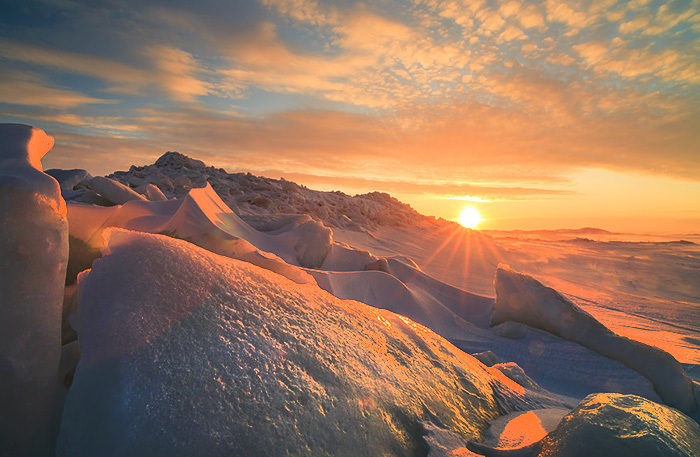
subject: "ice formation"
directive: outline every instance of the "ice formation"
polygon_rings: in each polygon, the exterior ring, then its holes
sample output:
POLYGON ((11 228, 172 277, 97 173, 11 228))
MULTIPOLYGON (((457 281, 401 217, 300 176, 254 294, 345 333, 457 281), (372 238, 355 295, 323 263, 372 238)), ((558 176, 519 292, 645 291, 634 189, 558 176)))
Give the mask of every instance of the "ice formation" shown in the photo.
POLYGON ((156 455, 413 455, 422 445, 419 421, 435 420, 466 439, 478 439, 489 422, 504 411, 562 404, 556 398, 527 391, 493 369, 489 369, 426 328, 400 316, 356 302, 340 300, 312 285, 299 285, 250 264, 216 255, 186 242, 169 237, 112 229, 105 231, 104 256, 79 278, 79 306, 73 321, 80 336, 82 355, 64 410, 57 456, 156 455))
POLYGON ((109 178, 99 177, 95 177, 89 182, 89 187, 111 202, 119 205, 134 200, 146 200, 146 198, 129 187, 119 182, 109 178))
POLYGON ((491 422, 489 427, 485 434, 483 444, 498 449, 520 448, 527 447, 542 440, 547 434, 555 430, 561 421, 571 410, 560 408, 546 408, 527 411, 520 411, 504 415, 491 422))
POLYGON ((94 246, 100 243, 102 230, 107 227, 120 227, 152 233, 162 233, 188 240, 212 252, 252 263, 280 274, 299 283, 318 283, 326 290, 341 298, 356 300, 405 315, 446 337, 461 337, 472 330, 472 324, 486 328, 493 304, 493 299, 470 293, 437 281, 404 261, 393 259, 379 259, 365 251, 360 251, 346 245, 333 242, 331 229, 305 215, 283 219, 286 223, 270 232, 260 232, 246 223, 227 206, 208 183, 205 187, 191 189, 181 200, 162 202, 129 202, 120 207, 104 208, 74 204, 69 205, 69 217, 72 235, 94 246), (297 266, 335 270, 352 270, 342 273, 331 273, 313 270, 304 271, 297 266), (382 264, 385 271, 364 271, 373 263, 382 264))
POLYGON ((588 396, 566 415, 561 409, 552 408, 512 414, 494 420, 485 438, 490 444, 470 442, 465 446, 470 450, 489 457, 674 457, 700 457, 700 425, 676 410, 636 396, 606 393, 588 396))
POLYGON ((623 337, 614 333, 555 290, 545 286, 530 276, 516 272, 506 265, 500 265, 497 271, 495 280, 496 300, 491 324, 495 325, 508 321, 517 321, 546 331, 566 339, 580 344, 611 359, 617 360, 648 378, 653 384, 656 391, 665 403, 689 414, 697 410, 693 383, 688 377, 681 364, 668 353, 652 346, 623 337))
POLYGON ((593 455, 601 457, 700 457, 700 426, 693 420, 675 410, 633 395, 607 394, 590 395, 560 422, 558 427, 541 442, 540 456, 587 457, 593 455))
MULTIPOLYGON (((434 219, 422 215, 387 194, 376 192, 361 195, 349 196, 341 192, 324 192, 314 191, 282 179, 273 179, 255 176, 249 173, 227 173, 224 169, 207 166, 202 162, 176 152, 167 152, 153 164, 139 167, 133 165, 129 171, 118 171, 106 177, 127 187, 146 191, 141 187, 150 184, 156 186, 167 197, 184 197, 190 189, 204 187, 209 183, 229 207, 253 226, 264 226, 272 214, 276 219, 280 213, 307 214, 328 227, 343 227, 362 230, 380 225, 400 225, 405 226, 434 221, 434 219)), ((94 191, 90 186, 79 185, 70 196, 71 200, 96 203, 94 191)))
POLYGON ((69 190, 69 191, 81 184, 85 183, 93 178, 85 169, 73 169, 69 170, 55 169, 49 169, 44 171, 44 172, 57 180, 61 189, 69 190))
POLYGON ((0 321, 2 328, 0 337, 0 455, 49 455, 56 431, 52 421, 54 396, 61 351, 61 316, 66 266, 68 257, 68 229, 66 221, 66 208, 55 179, 43 173, 40 159, 53 147, 53 138, 40 129, 21 124, 0 124, 0 321))

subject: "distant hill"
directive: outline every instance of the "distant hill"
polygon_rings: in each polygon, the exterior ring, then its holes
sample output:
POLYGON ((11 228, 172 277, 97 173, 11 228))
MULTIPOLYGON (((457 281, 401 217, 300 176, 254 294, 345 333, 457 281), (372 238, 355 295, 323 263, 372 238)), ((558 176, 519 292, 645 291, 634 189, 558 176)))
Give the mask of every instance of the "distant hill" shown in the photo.
POLYGON ((600 235, 614 235, 618 233, 598 228, 590 227, 582 227, 584 228, 572 229, 551 229, 529 230, 488 230, 484 233, 498 234, 521 235, 600 235))
POLYGON ((260 229, 274 229, 274 220, 279 220, 281 214, 307 214, 330 227, 347 228, 353 230, 369 230, 379 225, 405 226, 426 223, 436 223, 438 219, 420 214, 410 206, 385 193, 377 192, 351 196, 339 191, 327 192, 311 190, 302 185, 283 179, 274 179, 257 176, 250 173, 229 173, 222 168, 206 166, 202 161, 190 158, 178 152, 167 152, 151 165, 130 167, 129 171, 117 171, 108 176, 138 191, 149 183, 157 186, 168 196, 182 197, 193 187, 203 187, 208 183, 235 212, 250 224, 260 229))

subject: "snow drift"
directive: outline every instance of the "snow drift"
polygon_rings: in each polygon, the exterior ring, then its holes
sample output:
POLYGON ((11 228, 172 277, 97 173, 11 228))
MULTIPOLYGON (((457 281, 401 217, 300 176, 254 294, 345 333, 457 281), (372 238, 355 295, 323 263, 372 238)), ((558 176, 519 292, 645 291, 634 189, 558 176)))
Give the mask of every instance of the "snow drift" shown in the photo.
POLYGON ((688 414, 697 411, 693 382, 688 377, 681 364, 665 351, 615 334, 591 316, 555 290, 545 286, 530 276, 516 272, 505 265, 498 265, 495 281, 496 299, 491 324, 495 325, 508 321, 517 321, 546 331, 566 339, 580 344, 602 355, 621 362, 649 379, 664 402, 688 414))
POLYGON ((27 125, 13 124, 0 124, 0 324, 2 328, 0 332, 0 455, 46 455, 51 453, 56 431, 52 422, 54 413, 52 404, 61 351, 61 317, 65 274, 68 257, 68 229, 66 221, 66 208, 55 179, 43 173, 40 159, 53 147, 54 139, 41 130, 27 125))
POLYGON ((155 455, 414 455, 423 445, 419 421, 436 420, 465 439, 478 439, 489 422, 504 411, 562 404, 553 397, 530 392, 409 319, 356 302, 340 300, 312 285, 299 285, 255 266, 213 254, 186 242, 162 236, 112 229, 105 232, 104 256, 79 278, 79 307, 73 321, 80 336, 82 356, 65 406, 58 446, 58 456, 155 455))

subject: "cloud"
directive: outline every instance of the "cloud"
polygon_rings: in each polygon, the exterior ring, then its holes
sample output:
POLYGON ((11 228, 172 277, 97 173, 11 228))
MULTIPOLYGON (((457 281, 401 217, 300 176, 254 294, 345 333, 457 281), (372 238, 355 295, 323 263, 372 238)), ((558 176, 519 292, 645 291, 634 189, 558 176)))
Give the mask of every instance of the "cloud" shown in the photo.
POLYGON ((81 55, 69 52, 16 42, 5 39, 0 39, 0 56, 10 60, 39 65, 43 67, 53 68, 74 74, 81 74, 95 77, 122 87, 139 84, 148 79, 145 71, 131 66, 100 57, 81 55))
POLYGON ((105 58, 79 54, 53 49, 13 42, 9 40, 0 39, 0 56, 12 61, 33 64, 44 68, 48 68, 75 75, 82 75, 94 77, 108 84, 106 91, 120 94, 145 95, 150 87, 158 87, 174 101, 195 101, 197 97, 214 93, 218 93, 226 96, 239 93, 241 88, 230 81, 208 81, 207 76, 212 76, 212 71, 203 67, 190 53, 169 45, 150 45, 139 49, 137 54, 144 57, 150 64, 147 68, 140 68, 105 58))
POLYGON ((0 103, 56 108, 74 108, 82 105, 99 104, 114 104, 116 100, 109 100, 92 97, 73 91, 52 86, 37 75, 26 73, 1 71, 0 76, 0 103))
MULTIPOLYGON (((452 188, 451 195, 460 193, 483 197, 508 194, 506 187, 530 189, 542 193, 567 191, 565 178, 573 169, 594 168, 662 174, 697 180, 700 175, 700 158, 693 152, 700 139, 697 129, 700 113, 690 105, 682 109, 683 101, 667 100, 669 107, 682 115, 647 117, 638 115, 638 105, 648 101, 633 93, 628 94, 626 113, 605 114, 606 93, 587 93, 583 87, 577 95, 569 100, 563 84, 558 87, 548 81, 521 79, 499 81, 493 87, 503 87, 523 105, 498 108, 474 101, 436 108, 428 106, 398 115, 378 116, 319 110, 293 110, 257 117, 182 107, 172 111, 155 106, 144 110, 122 122, 139 127, 138 138, 124 138, 100 139, 100 146, 88 146, 94 140, 89 136, 80 137, 80 149, 57 142, 56 155, 88 149, 103 156, 98 162, 100 172, 128 167, 135 156, 157 157, 166 150, 176 150, 202 159, 217 166, 250 170, 284 170, 288 173, 339 179, 346 177, 357 184, 362 179, 387 185, 377 190, 399 189, 397 182, 414 183, 416 189, 434 192, 452 188), (420 125, 407 127, 402 117, 425 119, 420 125), (127 140, 137 153, 121 157, 127 140), (587 107, 580 106, 589 99, 598 101, 587 107), (540 110, 530 109, 539 102, 540 110)), ((109 125, 108 119, 95 119, 91 122, 109 125)))
MULTIPOLYGON (((347 186, 375 185, 403 191, 438 192, 450 186, 482 199, 490 189, 506 196, 506 187, 534 192, 567 192, 566 177, 580 168, 593 167, 700 179, 698 147, 700 63, 697 59, 700 18, 696 4, 646 2, 478 1, 443 0, 392 2, 278 0, 184 3, 161 2, 144 9, 131 0, 123 0, 120 12, 99 3, 63 14, 65 23, 50 25, 44 39, 33 39, 44 30, 7 26, 0 42, 0 54, 16 76, 29 67, 34 73, 2 80, 3 101, 15 104, 11 114, 49 124, 66 143, 57 142, 56 154, 79 161, 81 152, 102 173, 140 161, 139 154, 153 159, 168 149, 179 149, 221 166, 263 170, 280 170, 318 180, 347 178, 347 186), (103 108, 111 97, 121 102, 111 112, 103 108), (100 30, 100 23, 115 24, 107 31, 100 30), (43 113, 27 108, 42 105, 43 113)), ((62 12, 57 6, 44 5, 50 15, 62 12)))
POLYGON ((614 73, 626 78, 638 78, 644 76, 649 76, 668 82, 674 82, 680 84, 700 84, 700 64, 695 56, 675 49, 669 49, 655 50, 650 47, 634 48, 625 40, 617 38, 609 42, 592 41, 574 45, 573 49, 582 57, 589 67, 599 72, 608 73, 614 73))

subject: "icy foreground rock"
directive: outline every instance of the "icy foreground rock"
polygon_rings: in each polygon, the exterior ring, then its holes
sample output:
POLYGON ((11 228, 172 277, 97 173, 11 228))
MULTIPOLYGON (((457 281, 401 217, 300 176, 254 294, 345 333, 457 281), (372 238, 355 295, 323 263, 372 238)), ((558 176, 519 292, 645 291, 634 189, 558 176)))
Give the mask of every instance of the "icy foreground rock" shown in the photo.
POLYGON ((516 272, 505 265, 499 265, 495 279, 496 300, 491 325, 495 325, 508 321, 517 321, 546 331, 566 339, 580 344, 602 355, 621 362, 649 379, 653 384, 656 391, 665 403, 688 414, 697 411, 697 405, 694 395, 694 387, 680 363, 668 353, 660 349, 617 335, 555 290, 545 286, 530 276, 516 272))
POLYGON ((24 456, 29 455, 48 455, 52 449, 56 431, 52 422, 52 403, 61 350, 61 317, 65 274, 68 256, 68 229, 66 221, 66 208, 56 180, 42 172, 40 159, 53 147, 53 138, 40 129, 21 124, 0 124, 0 412, 0 455, 24 456))
POLYGON ((432 332, 406 318, 356 302, 340 300, 312 285, 299 285, 261 268, 213 254, 186 242, 163 236, 113 229, 105 231, 106 245, 101 259, 79 278, 79 306, 73 321, 80 338, 82 356, 64 410, 58 446, 59 456, 258 455, 414 455, 423 445, 419 421, 436 420, 464 439, 478 439, 489 422, 504 411, 535 408, 558 403, 554 398, 529 392, 496 371, 488 368, 432 332))
POLYGON ((700 457, 700 426, 690 418, 672 409, 633 395, 607 394, 598 394, 587 397, 570 413, 564 418, 555 431, 549 434, 541 443, 540 456, 587 457, 593 455, 600 457, 700 457))
POLYGON ((492 422, 484 443, 465 442, 454 433, 429 423, 424 425, 430 457, 469 456, 483 455, 488 457, 700 457, 700 426, 694 421, 676 410, 633 395, 611 394, 594 394, 585 398, 570 412, 556 408, 542 409, 504 415, 492 422))

